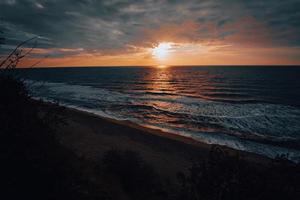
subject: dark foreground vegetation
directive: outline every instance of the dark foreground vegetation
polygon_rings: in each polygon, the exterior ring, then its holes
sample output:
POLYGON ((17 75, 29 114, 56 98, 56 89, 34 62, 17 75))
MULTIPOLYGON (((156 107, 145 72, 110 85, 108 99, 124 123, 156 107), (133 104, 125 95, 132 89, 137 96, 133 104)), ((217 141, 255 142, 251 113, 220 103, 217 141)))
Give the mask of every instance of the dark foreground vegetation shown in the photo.
POLYGON ((300 199, 300 170, 299 165, 291 163, 282 157, 269 163, 259 164, 252 163, 237 156, 229 156, 219 146, 212 147, 211 152, 205 157, 199 157, 188 171, 179 172, 173 182, 167 181, 160 175, 159 170, 155 168, 137 152, 120 150, 111 150, 100 156, 96 163, 89 162, 77 156, 69 150, 61 146, 55 136, 56 127, 63 126, 64 120, 59 115, 61 107, 53 106, 41 109, 41 102, 33 101, 28 94, 23 82, 6 75, 0 75, 0 82, 0 199, 117 199, 113 191, 123 191, 123 199, 172 199, 176 200, 227 199, 300 199), (108 189, 104 184, 108 179, 112 183, 108 189), (88 173, 83 172, 88 169, 88 173))
POLYGON ((60 110, 55 108, 41 112, 37 103, 30 98, 23 83, 9 76, 0 75, 0 158, 1 162, 0 169, 0 199, 86 199, 94 199, 95 196, 99 199, 103 199, 102 193, 94 195, 96 193, 85 193, 85 191, 97 191, 85 179, 81 178, 80 174, 75 166, 80 162, 76 156, 59 145, 54 136, 54 128, 62 122, 56 113, 60 110))

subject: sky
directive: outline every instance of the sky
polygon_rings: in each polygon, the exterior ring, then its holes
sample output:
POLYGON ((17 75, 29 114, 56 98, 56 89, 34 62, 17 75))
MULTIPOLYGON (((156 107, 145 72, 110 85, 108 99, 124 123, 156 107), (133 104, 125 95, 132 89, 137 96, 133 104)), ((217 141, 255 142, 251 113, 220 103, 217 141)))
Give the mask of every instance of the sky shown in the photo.
MULTIPOLYGON (((0 46, 0 57, 2 58, 20 42, 33 37, 37 36, 37 44, 33 52, 20 63, 21 67, 29 66, 39 61, 39 66, 133 66, 192 65, 300 65, 300 0, 240 0, 144 0, 25 0, 0 0, 0 23, 1 37, 5 37, 5 44, 0 46)), ((24 52, 33 45, 29 43, 24 48, 24 52)))

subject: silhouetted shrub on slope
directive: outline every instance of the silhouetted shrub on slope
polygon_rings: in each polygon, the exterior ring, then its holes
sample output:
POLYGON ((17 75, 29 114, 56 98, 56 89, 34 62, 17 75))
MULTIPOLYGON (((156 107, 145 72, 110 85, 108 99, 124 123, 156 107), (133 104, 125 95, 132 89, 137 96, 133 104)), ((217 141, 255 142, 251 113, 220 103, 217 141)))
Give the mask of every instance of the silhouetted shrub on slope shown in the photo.
POLYGON ((104 196, 91 184, 80 177, 80 174, 73 167, 74 163, 80 162, 76 156, 59 145, 54 136, 54 127, 60 124, 60 119, 57 115, 55 106, 45 107, 40 111, 41 102, 33 101, 28 94, 26 88, 22 82, 11 76, 4 75, 0 75, 0 174, 0 198, 5 199, 100 199, 104 196))
POLYGON ((124 151, 110 150, 104 154, 103 161, 104 166, 106 171, 114 175, 119 178, 123 188, 133 199, 165 199, 165 194, 162 188, 162 185, 158 176, 152 167, 145 162, 142 158, 137 152, 129 151, 124 151))
POLYGON ((300 190, 299 186, 300 182, 300 170, 299 165, 284 161, 271 162, 266 166, 255 165, 245 161, 238 156, 233 157, 226 154, 226 152, 217 146, 213 146, 208 159, 201 159, 190 168, 188 175, 182 173, 178 173, 178 179, 181 184, 181 190, 177 199, 195 200, 204 199, 214 199, 212 200, 226 199, 230 200, 239 199, 299 199, 300 195, 300 190))

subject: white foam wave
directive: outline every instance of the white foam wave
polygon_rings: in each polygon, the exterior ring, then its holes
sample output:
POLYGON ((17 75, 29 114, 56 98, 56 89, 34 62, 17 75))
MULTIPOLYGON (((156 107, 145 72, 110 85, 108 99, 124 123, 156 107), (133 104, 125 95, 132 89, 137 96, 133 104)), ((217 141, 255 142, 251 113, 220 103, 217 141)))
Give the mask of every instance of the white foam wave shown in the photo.
POLYGON ((167 129, 178 134, 182 134, 186 136, 212 144, 218 144, 271 157, 274 157, 279 154, 289 154, 290 159, 295 161, 300 162, 300 152, 297 150, 273 146, 251 141, 244 139, 250 136, 255 136, 261 138, 273 138, 277 140, 300 140, 300 110, 291 106, 261 103, 251 104, 235 104, 218 102, 203 100, 197 98, 174 95, 130 94, 90 86, 74 85, 65 83, 43 82, 34 82, 27 80, 26 82, 33 97, 38 97, 48 101, 59 101, 62 105, 88 112, 101 116, 121 120, 129 120, 138 123, 159 128, 167 129), (244 134, 242 139, 238 135, 232 136, 227 134, 215 133, 204 133, 196 130, 192 132, 184 128, 184 124, 176 128, 167 121, 159 121, 156 119, 163 119, 162 115, 166 115, 170 118, 183 118, 186 123, 201 124, 216 124, 220 126, 225 130, 234 131, 244 134), (147 121, 146 116, 152 116, 154 121, 147 121), (147 108, 155 108, 155 113, 147 108), (139 111, 141 105, 146 107, 139 111))

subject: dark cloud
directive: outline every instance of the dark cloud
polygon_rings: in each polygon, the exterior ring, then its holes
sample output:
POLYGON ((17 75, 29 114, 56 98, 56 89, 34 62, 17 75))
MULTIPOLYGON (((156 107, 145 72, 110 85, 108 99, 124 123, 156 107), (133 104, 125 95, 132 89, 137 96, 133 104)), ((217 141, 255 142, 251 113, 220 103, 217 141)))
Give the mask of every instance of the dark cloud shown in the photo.
POLYGON ((267 27, 269 27, 273 34, 274 40, 277 44, 281 45, 285 45, 300 46, 300 0, 289 0, 285 1, 277 0, 266 0, 264 1, 260 1, 259 3, 255 3, 251 1, 245 1, 245 10, 259 21, 263 22, 267 27))
MULTIPOLYGON (((262 1, 212 0, 208 1, 152 0, 139 1, 135 0, 55 0, 0 0, 0 25, 7 39, 6 43, 12 46, 25 39, 35 35, 39 35, 39 48, 82 48, 88 51, 110 52, 123 50, 131 45, 148 45, 140 41, 150 37, 144 35, 145 30, 161 30, 166 25, 174 26, 183 24, 188 21, 195 23, 199 27, 187 31, 186 35, 181 33, 180 37, 186 37, 186 40, 219 40, 227 42, 250 43, 245 35, 252 34, 251 42, 255 43, 255 37, 263 39, 267 36, 271 41, 267 45, 280 46, 300 46, 300 2, 296 0, 268 0, 262 1), (236 25, 243 22, 245 18, 251 18, 255 23, 246 27, 236 25), (262 26, 261 32, 250 30, 256 28, 262 26)), ((257 41, 262 44, 262 39, 257 41)), ((54 55, 59 56, 59 52, 54 55)))

